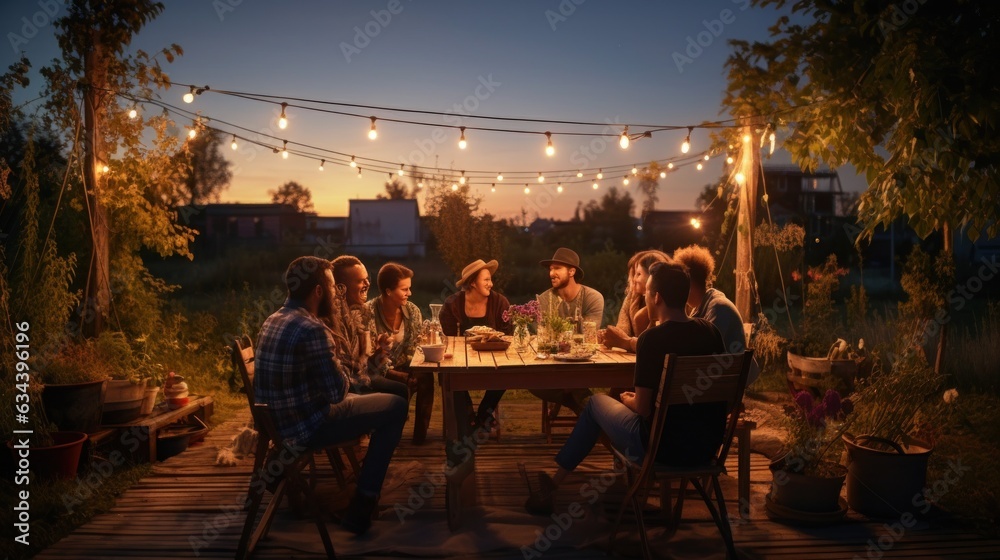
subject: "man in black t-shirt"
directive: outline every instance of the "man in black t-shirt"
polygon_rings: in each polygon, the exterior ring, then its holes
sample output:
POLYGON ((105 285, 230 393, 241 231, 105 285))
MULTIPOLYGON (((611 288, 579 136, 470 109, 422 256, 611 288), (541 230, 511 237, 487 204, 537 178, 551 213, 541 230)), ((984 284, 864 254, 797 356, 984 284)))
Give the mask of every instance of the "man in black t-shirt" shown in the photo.
MULTIPOLYGON (((551 515, 553 507, 553 492, 565 478, 589 454, 603 431, 617 449, 639 462, 644 457, 648 442, 650 422, 666 356, 669 352, 681 355, 705 355, 726 352, 720 332, 712 324, 702 319, 688 317, 684 311, 691 282, 686 267, 676 263, 655 263, 650 268, 645 297, 651 321, 658 325, 647 330, 639 337, 636 350, 635 392, 622 392, 621 403, 605 395, 596 395, 589 400, 570 437, 555 458, 558 467, 554 478, 543 472, 538 473, 541 489, 535 493, 529 486, 530 495, 525 505, 529 512, 542 515, 551 515)), ((657 461, 676 466, 688 466, 704 463, 716 452, 723 436, 725 421, 725 403, 711 403, 700 405, 671 406, 657 461)))

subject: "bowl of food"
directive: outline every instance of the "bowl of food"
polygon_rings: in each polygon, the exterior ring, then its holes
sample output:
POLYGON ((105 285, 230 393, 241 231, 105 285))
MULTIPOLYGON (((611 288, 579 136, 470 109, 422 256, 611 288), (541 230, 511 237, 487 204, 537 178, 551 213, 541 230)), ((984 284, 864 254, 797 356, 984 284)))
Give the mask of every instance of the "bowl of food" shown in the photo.
POLYGON ((440 362, 444 358, 445 350, 445 345, 441 344, 431 344, 429 345, 422 345, 420 348, 424 356, 424 361, 431 362, 440 362))

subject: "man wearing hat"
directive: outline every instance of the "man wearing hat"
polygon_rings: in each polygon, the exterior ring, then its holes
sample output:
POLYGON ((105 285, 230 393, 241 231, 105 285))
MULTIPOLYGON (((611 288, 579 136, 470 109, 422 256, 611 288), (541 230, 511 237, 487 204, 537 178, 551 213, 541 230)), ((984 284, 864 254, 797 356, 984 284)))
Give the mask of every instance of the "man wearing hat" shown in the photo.
MULTIPOLYGON (((604 299, 601 293, 580 283, 584 276, 577 253, 567 248, 559 247, 551 259, 539 263, 548 268, 552 288, 537 296, 543 314, 552 308, 562 317, 573 320, 578 317, 583 321, 592 321, 599 327, 602 321, 604 306, 604 299)), ((589 389, 555 390, 530 390, 536 397, 568 407, 578 415, 582 412, 584 401, 592 394, 589 389)))
MULTIPOLYGON (((488 262, 478 259, 464 268, 455 285, 463 290, 446 299, 439 318, 445 335, 458 337, 468 329, 475 326, 486 326, 507 334, 511 333, 513 325, 503 319, 503 313, 511 306, 506 297, 492 290, 493 284, 492 278, 498 268, 498 263, 495 259, 488 262)), ((486 392, 474 417, 470 417, 470 425, 473 430, 484 425, 493 413, 505 390, 491 390, 486 392)), ((465 398, 471 411, 471 400, 465 391, 465 398)))

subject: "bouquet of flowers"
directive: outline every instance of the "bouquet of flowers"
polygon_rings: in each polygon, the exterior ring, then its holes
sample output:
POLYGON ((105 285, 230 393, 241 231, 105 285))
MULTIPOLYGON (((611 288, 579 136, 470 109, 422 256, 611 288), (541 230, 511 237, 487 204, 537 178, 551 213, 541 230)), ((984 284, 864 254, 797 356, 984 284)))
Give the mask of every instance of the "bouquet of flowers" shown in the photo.
POLYGON ((540 312, 538 300, 531 300, 526 303, 519 305, 510 305, 508 309, 503 312, 502 317, 504 321, 512 323, 517 331, 519 329, 527 329, 528 325, 534 324, 540 321, 540 312))
POLYGON ((831 389, 826 391, 822 399, 816 399, 809 391, 799 391, 794 398, 794 404, 785 407, 789 430, 789 452, 785 455, 783 469, 787 471, 822 477, 834 475, 839 469, 833 449, 839 442, 851 423, 850 415, 854 407, 851 399, 842 399, 837 391, 831 389))

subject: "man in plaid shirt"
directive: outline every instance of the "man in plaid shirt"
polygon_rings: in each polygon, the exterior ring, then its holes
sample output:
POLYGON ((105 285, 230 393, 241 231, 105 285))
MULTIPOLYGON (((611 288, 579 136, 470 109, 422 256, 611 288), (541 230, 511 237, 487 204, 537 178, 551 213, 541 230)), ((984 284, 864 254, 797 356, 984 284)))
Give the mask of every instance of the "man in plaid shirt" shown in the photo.
POLYGON ((299 257, 290 264, 285 274, 288 298, 282 307, 266 319, 260 331, 255 358, 255 401, 268 405, 280 435, 294 444, 316 449, 371 433, 369 445, 358 480, 357 490, 341 523, 349 530, 360 535, 368 530, 390 459, 400 439, 407 412, 407 401, 396 395, 377 393, 362 395, 348 394, 348 380, 335 356, 335 344, 330 329, 316 317, 320 310, 329 310, 335 289, 331 262, 317 257, 299 257))

